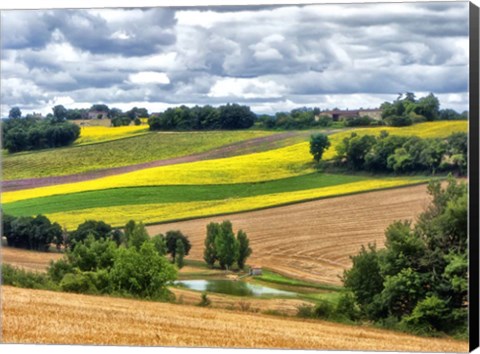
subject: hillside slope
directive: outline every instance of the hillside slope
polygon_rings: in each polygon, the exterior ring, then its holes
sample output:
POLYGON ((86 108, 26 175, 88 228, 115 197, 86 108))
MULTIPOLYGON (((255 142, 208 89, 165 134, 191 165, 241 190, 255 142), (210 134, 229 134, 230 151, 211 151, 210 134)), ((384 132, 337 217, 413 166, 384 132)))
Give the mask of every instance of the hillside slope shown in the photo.
POLYGON ((320 200, 250 212, 149 226, 148 230, 151 236, 171 230, 180 230, 188 236, 192 244, 189 258, 202 260, 206 230, 206 225, 212 221, 217 222, 227 219, 233 223, 234 230, 242 229, 247 232, 253 252, 247 263, 257 264, 295 278, 334 284, 341 284, 340 277, 344 270, 352 264, 348 256, 356 254, 362 245, 375 241, 378 246, 383 246, 385 228, 396 219, 414 219, 428 205, 429 199, 425 185, 413 186, 320 200))
POLYGON ((290 318, 282 318, 258 314, 171 304, 73 294, 25 289, 2 286, 2 312, 3 316, 2 341, 7 343, 86 344, 165 346, 267 348, 286 348, 356 350, 463 352, 468 351, 468 343, 449 339, 426 338, 364 327, 357 327, 318 321, 309 321, 290 318))

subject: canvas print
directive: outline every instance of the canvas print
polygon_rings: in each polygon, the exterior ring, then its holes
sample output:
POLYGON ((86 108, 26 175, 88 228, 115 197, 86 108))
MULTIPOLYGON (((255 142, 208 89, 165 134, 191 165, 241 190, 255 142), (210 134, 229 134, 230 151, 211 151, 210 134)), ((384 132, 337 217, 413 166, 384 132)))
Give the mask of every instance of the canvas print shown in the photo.
POLYGON ((403 3, 273 5, 11 10, 1 11, 2 263, 2 343, 390 351, 468 352, 468 248, 469 2, 407 2, 403 3))

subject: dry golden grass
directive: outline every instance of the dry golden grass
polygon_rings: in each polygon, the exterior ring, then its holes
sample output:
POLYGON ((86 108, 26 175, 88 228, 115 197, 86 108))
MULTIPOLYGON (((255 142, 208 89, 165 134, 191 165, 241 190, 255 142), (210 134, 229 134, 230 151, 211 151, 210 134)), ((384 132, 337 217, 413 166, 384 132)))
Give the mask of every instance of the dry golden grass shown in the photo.
POLYGON ((385 228, 395 220, 413 219, 429 204, 429 198, 426 192, 426 185, 414 186, 321 200, 257 211, 150 226, 148 229, 150 234, 164 233, 169 230, 180 230, 189 236, 192 246, 189 259, 202 259, 207 224, 213 221, 218 222, 227 219, 232 222, 235 230, 242 229, 247 232, 253 252, 247 263, 258 264, 288 276, 305 280, 339 284, 343 270, 352 266, 349 256, 358 253, 362 245, 375 241, 379 247, 383 246, 385 228))
POLYGON ((63 255, 59 253, 31 251, 22 249, 18 249, 10 247, 1 247, 0 251, 2 262, 31 271, 45 271, 49 264, 51 260, 57 260, 63 257, 63 255))
POLYGON ((356 350, 460 352, 468 352, 468 343, 449 339, 424 338, 372 328, 350 326, 319 321, 310 321, 241 312, 162 303, 71 294, 2 286, 2 310, 3 316, 2 343, 96 344, 159 346, 192 346, 260 348, 286 348, 356 350))
MULTIPOLYGON (((290 316, 294 316, 297 312, 299 306, 305 304, 311 305, 313 303, 297 299, 276 299, 246 298, 245 299, 233 296, 209 293, 208 297, 211 301, 210 307, 241 311, 246 312, 256 312, 254 313, 273 311, 290 316)), ((176 302, 179 303, 189 305, 197 305, 201 300, 201 294, 200 292, 177 288, 169 288, 176 296, 176 302)))

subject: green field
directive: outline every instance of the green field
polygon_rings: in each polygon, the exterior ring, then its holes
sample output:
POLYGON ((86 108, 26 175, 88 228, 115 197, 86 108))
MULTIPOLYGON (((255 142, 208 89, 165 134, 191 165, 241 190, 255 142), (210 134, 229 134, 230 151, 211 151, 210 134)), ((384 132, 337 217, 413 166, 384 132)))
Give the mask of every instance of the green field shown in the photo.
POLYGON ((189 155, 203 152, 226 145, 241 141, 275 134, 273 132, 259 131, 210 131, 208 132, 154 132, 132 137, 125 137, 117 140, 85 145, 14 154, 3 156, 3 180, 8 180, 66 175, 114 167, 124 166, 189 155))
POLYGON ((4 210, 8 213, 14 215, 35 215, 41 213, 51 213, 100 207, 118 206, 127 204, 134 205, 160 203, 174 203, 249 197, 275 193, 297 191, 338 185, 372 179, 371 177, 336 174, 323 174, 316 173, 307 175, 265 182, 219 185, 187 185, 120 188, 67 194, 30 199, 4 204, 4 210))

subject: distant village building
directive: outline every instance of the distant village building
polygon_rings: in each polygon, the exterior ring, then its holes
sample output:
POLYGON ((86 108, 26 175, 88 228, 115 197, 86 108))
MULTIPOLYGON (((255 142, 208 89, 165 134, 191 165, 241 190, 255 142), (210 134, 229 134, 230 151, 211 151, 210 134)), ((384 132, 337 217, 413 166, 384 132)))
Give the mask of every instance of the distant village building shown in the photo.
POLYGON ((253 276, 260 275, 262 275, 262 267, 258 266, 252 266, 250 269, 249 274, 253 276))
POLYGON ((368 116, 373 119, 378 120, 382 120, 381 113, 382 115, 382 110, 378 108, 374 109, 370 109, 346 110, 337 110, 339 109, 328 111, 324 111, 314 118, 317 120, 322 116, 327 116, 331 117, 335 121, 339 121, 348 118, 356 118, 366 116, 368 116))
POLYGON ((88 119, 104 119, 108 118, 108 113, 105 111, 101 111, 93 110, 88 112, 88 119))

